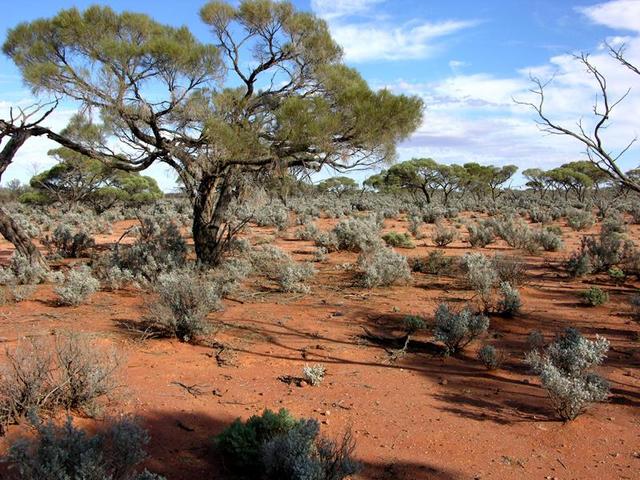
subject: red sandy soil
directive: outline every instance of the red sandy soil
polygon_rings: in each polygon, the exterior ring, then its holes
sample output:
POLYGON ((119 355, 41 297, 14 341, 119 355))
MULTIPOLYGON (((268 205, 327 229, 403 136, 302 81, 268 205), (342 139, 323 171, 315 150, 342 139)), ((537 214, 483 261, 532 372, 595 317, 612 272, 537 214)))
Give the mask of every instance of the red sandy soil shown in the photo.
MULTIPOLYGON (((502 369, 488 373, 474 356, 478 345, 469 347, 460 357, 444 358, 427 333, 416 336, 406 355, 393 363, 384 348, 362 339, 363 327, 380 334, 400 335, 399 325, 404 315, 419 314, 431 320, 437 304, 445 300, 461 306, 472 297, 459 277, 414 274, 411 285, 369 290, 354 287, 352 274, 341 265, 354 262, 356 254, 334 252, 319 268, 308 295, 280 294, 259 279, 252 279, 209 318, 220 327, 213 338, 226 349, 189 345, 166 339, 141 340, 119 324, 138 321, 144 314, 144 294, 134 289, 94 295, 89 304, 73 308, 57 306, 51 285, 40 286, 30 301, 0 306, 0 341, 11 348, 19 337, 46 336, 65 330, 89 332, 120 353, 122 387, 106 409, 110 415, 135 413, 152 436, 147 467, 174 480, 223 478, 220 462, 208 447, 212 438, 237 417, 246 418, 265 409, 288 408, 294 415, 320 419, 324 435, 337 436, 350 426, 358 443, 356 454, 365 467, 356 479, 405 480, 440 479, 640 479, 640 326, 633 318, 629 301, 638 284, 633 280, 618 288, 605 275, 582 280, 569 280, 558 265, 576 248, 584 232, 576 233, 564 226, 565 250, 558 253, 524 257, 531 267, 527 286, 522 289, 523 312, 512 319, 491 317, 490 341, 510 355, 502 369), (573 422, 565 424, 555 419, 545 393, 522 362, 528 332, 538 328, 549 338, 569 326, 578 327, 586 336, 603 335, 611 341, 612 349, 601 371, 612 384, 608 402, 595 405, 573 422), (299 376, 305 363, 321 363, 327 367, 327 378, 317 387, 288 385, 277 379, 284 375, 299 376), (581 306, 577 294, 592 284, 608 290, 612 301, 595 309, 581 306), (175 382, 195 387, 194 395, 175 382)), ((300 260, 311 260, 314 247, 310 242, 295 240, 293 227, 274 242, 300 260)), ((398 251, 408 256, 424 256, 434 249, 426 226, 426 238, 415 249, 398 251)), ((468 244, 459 240, 445 249, 448 255, 460 255, 469 250, 468 244)), ((116 240, 129 223, 116 224, 112 236, 98 236, 101 245, 116 240)), ((501 252, 521 255, 500 242, 480 251, 490 254, 501 252)), ((10 427, 0 446, 28 429, 22 425, 10 427)), ((254 238, 275 235, 272 229, 253 228, 249 236, 254 238)), ((406 223, 392 220, 386 223, 385 230, 406 231, 406 223)), ((99 428, 103 421, 77 418, 79 425, 99 428)), ((7 242, 0 242, 0 258, 7 259, 12 249, 7 242)), ((640 229, 632 225, 630 236, 640 245, 640 229)), ((327 229, 336 222, 322 219, 318 226, 327 229)))

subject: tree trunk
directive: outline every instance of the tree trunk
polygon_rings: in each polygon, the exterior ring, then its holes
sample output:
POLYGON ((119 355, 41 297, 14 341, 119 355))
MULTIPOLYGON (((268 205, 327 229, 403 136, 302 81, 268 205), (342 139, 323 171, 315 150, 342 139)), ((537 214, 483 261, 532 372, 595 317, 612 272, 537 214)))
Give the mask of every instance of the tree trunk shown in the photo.
POLYGON ((14 245, 18 253, 29 259, 32 264, 38 264, 48 269, 48 267, 41 254, 29 237, 23 230, 8 214, 4 209, 0 207, 0 234, 7 240, 14 245))
POLYGON ((223 178, 211 176, 206 176, 200 181, 193 209, 193 223, 192 232, 197 260, 202 266, 212 268, 219 264, 231 238, 232 234, 229 226, 223 224, 224 218, 235 193, 231 180, 232 174, 228 173, 223 178))

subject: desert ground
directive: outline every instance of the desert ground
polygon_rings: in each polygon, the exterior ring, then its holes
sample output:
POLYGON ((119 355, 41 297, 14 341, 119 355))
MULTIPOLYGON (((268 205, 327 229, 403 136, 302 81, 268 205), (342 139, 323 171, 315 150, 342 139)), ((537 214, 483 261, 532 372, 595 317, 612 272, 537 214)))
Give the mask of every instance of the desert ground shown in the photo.
MULTIPOLYGON (((428 330, 416 334, 403 355, 395 355, 402 337, 401 320, 408 315, 422 316, 429 324, 439 303, 463 305, 475 299, 457 273, 434 275, 413 272, 409 284, 367 289, 357 286, 348 265, 356 261, 357 253, 338 251, 315 265, 319 273, 309 281, 310 293, 281 293, 263 278, 251 276, 225 300, 223 309, 208 316, 215 330, 195 344, 147 335, 136 326, 152 298, 134 287, 94 294, 88 303, 75 307, 58 306, 52 284, 41 284, 27 300, 0 306, 0 343, 10 349, 23 338, 48 338, 60 331, 89 333, 99 346, 114 350, 119 360, 118 388, 110 394, 105 412, 92 418, 72 411, 76 424, 97 431, 109 418, 134 414, 152 437, 146 467, 173 480, 223 478, 224 464, 211 448, 211 440, 236 418, 245 419, 266 409, 286 408, 296 416, 319 420, 323 434, 333 438, 350 428, 358 445, 354 454, 364 467, 356 479, 638 479, 640 466, 640 329, 628 300, 640 285, 635 277, 615 286, 605 273, 580 279, 569 278, 560 265, 579 245, 581 236, 597 232, 599 224, 588 231, 574 232, 561 219, 553 223, 561 228, 565 246, 561 252, 530 254, 512 250, 502 240, 477 250, 489 256, 499 253, 516 255, 527 263, 526 283, 521 287, 522 309, 513 319, 491 314, 489 331, 483 339, 506 353, 502 367, 489 372, 475 356, 481 342, 475 342, 458 355, 447 356, 428 330), (523 361, 529 331, 539 329, 548 340, 568 326, 577 327, 586 336, 603 335, 612 345, 599 372, 610 381, 610 395, 570 423, 558 420, 539 381, 523 361), (608 291, 611 301, 599 307, 586 307, 579 302, 578 292, 594 284, 608 291), (299 379, 303 365, 319 363, 326 367, 326 379, 314 387, 299 379)), ((270 241, 300 261, 310 260, 315 248, 312 241, 297 240, 294 226, 278 233, 275 228, 251 226, 242 235, 254 244, 270 241)), ((406 257, 423 257, 436 249, 429 237, 434 225, 423 225, 424 238, 412 249, 395 248, 406 257)), ((134 221, 115 222, 111 234, 96 235, 97 249, 108 249, 134 221)), ((0 443, 2 451, 18 436, 31 434, 28 425, 10 425, 0 443)), ((462 231, 458 239, 443 250, 446 255, 458 257, 471 250, 462 231)), ((407 220, 402 216, 385 220, 383 231, 407 231, 407 220)), ((0 262, 7 264, 14 248, 7 241, 0 241, 0 262)), ((339 220, 320 218, 316 223, 321 230, 330 230, 339 220)), ((640 242, 640 225, 629 225, 628 237, 640 242)), ((54 269, 65 269, 84 258, 54 262, 54 269)))

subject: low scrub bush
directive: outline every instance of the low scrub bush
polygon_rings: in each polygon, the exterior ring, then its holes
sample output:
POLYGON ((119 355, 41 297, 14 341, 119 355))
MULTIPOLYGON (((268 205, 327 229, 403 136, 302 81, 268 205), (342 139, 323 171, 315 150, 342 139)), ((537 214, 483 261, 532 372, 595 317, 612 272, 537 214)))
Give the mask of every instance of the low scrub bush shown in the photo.
POLYGON ((477 355, 479 359, 485 367, 489 370, 495 370, 499 368, 504 361, 505 356, 503 352, 495 348, 494 346, 487 344, 480 348, 477 355))
POLYGON ((583 303, 589 306, 599 306, 604 304, 609 301, 609 294, 598 287, 591 287, 583 292, 581 292, 580 296, 583 303))
POLYGON ((207 319, 208 313, 220 307, 220 296, 215 284, 202 275, 188 268, 161 274, 152 287, 157 297, 150 306, 147 318, 151 326, 160 333, 164 335, 177 338, 181 341, 186 342, 194 341, 198 337, 209 332, 211 327, 207 319))
POLYGON ((463 256, 461 263, 462 268, 465 273, 467 282, 480 298, 486 308, 491 304, 493 292, 499 278, 496 270, 492 261, 484 255, 480 253, 468 253, 463 256))
POLYGON ((515 316, 520 310, 522 303, 518 289, 513 287, 507 282, 501 282, 500 287, 500 300, 498 306, 499 312, 507 316, 515 316))
POLYGON ((493 228, 486 222, 482 222, 480 223, 471 223, 467 224, 468 237, 468 241, 472 247, 476 248, 479 247, 483 248, 495 241, 495 233, 493 228))
POLYGON ((592 227, 595 223, 595 218, 592 213, 586 210, 572 208, 567 211, 567 223, 569 227, 576 231, 584 230, 592 227))
POLYGON ((241 478, 271 480, 341 480, 358 472, 360 466, 352 459, 355 443, 349 433, 345 434, 339 443, 320 437, 318 422, 314 420, 296 419, 283 409, 276 413, 266 409, 261 416, 253 416, 244 422, 238 419, 217 437, 215 444, 225 463, 232 473, 241 478))
POLYGON ((401 248, 405 248, 409 249, 416 248, 410 235, 406 233, 400 233, 393 231, 387 233, 383 235, 383 239, 388 246, 401 248))
POLYGON ((497 235, 507 243, 511 247, 517 249, 528 249, 530 250, 535 243, 533 239, 533 233, 531 229, 526 223, 525 221, 518 217, 517 219, 511 218, 505 218, 495 221, 494 225, 494 229, 497 235))
POLYGON ((99 400, 106 396, 116 388, 114 376, 118 366, 118 362, 114 354, 98 349, 87 337, 71 334, 66 334, 55 338, 53 345, 42 342, 20 342, 15 349, 6 351, 7 363, 0 377, 0 427, 10 422, 18 422, 29 413, 53 412, 59 408, 79 410, 89 414, 97 410, 99 400))
POLYGON ((304 365, 303 370, 303 377, 306 382, 310 385, 315 386, 319 385, 324 379, 326 372, 325 367, 320 364, 313 365, 304 365))
POLYGON ((383 247, 361 253, 358 259, 358 267, 360 271, 359 279, 359 283, 368 288, 393 285, 393 284, 410 281, 411 273, 406 257, 393 251, 391 248, 383 247))
POLYGON ((340 221, 333 231, 337 240, 338 249, 356 252, 367 251, 375 248, 379 248, 382 244, 382 240, 379 236, 380 225, 372 218, 348 218, 348 219, 340 221))
POLYGON ((526 361, 540 377, 543 386, 547 391, 556 412, 561 419, 566 421, 575 419, 591 403, 603 401, 607 397, 609 389, 607 382, 591 369, 601 364, 604 360, 609 349, 609 343, 605 338, 598 336, 593 340, 589 340, 583 337, 577 329, 569 328, 552 343, 543 349, 535 350, 526 355, 526 361))
POLYGON ((254 250, 251 254, 251 262, 256 272, 265 276, 278 284, 280 291, 289 292, 306 293, 310 290, 308 285, 305 282, 315 275, 316 271, 311 263, 300 263, 295 261, 284 251, 274 246, 266 246, 254 250))
POLYGON ((83 230, 78 230, 74 231, 68 224, 60 224, 54 230, 50 236, 48 235, 42 240, 43 245, 48 248, 53 255, 60 256, 64 258, 79 258, 87 255, 89 250, 95 246, 95 241, 89 233, 83 230))
POLYGON ((533 241, 537 244, 541 246, 545 251, 549 251, 553 252, 561 250, 563 248, 563 244, 562 237, 555 232, 547 228, 544 228, 534 233, 533 237, 533 241))
POLYGON ((451 310, 449 306, 443 303, 438 306, 435 315, 434 339, 444 344, 449 354, 455 354, 463 349, 474 340, 487 331, 489 326, 489 320, 486 316, 479 314, 474 314, 470 309, 466 308, 458 312, 451 310))
POLYGON ((130 270, 135 277, 139 276, 153 282, 161 274, 186 265, 187 246, 176 224, 163 218, 141 217, 140 225, 137 229, 138 235, 134 243, 129 246, 119 245, 114 252, 114 264, 123 269, 130 270))
POLYGON ((83 266, 71 269, 65 276, 61 285, 55 288, 55 292, 58 296, 58 300, 61 305, 76 306, 86 302, 90 296, 99 290, 100 283, 92 274, 91 268, 87 266, 83 266))
POLYGON ((565 263, 565 267, 570 275, 570 276, 575 277, 582 277, 591 274, 593 271, 593 267, 590 255, 585 252, 579 251, 573 253, 565 263))
POLYGON ((492 260, 492 264, 496 272, 500 282, 508 282, 511 286, 516 288, 525 284, 527 280, 528 268, 527 263, 517 258, 518 257, 501 254, 496 254, 492 260))
POLYGON ((432 236, 432 240, 436 246, 443 248, 455 241, 457 237, 457 232, 454 228, 450 228, 441 223, 437 223, 434 232, 432 236))
POLYGON ((609 278, 617 285, 621 285, 625 282, 626 278, 626 276, 625 272, 621 269, 617 267, 611 267, 608 271, 609 278))
POLYGON ((0 267, 0 285, 32 285, 39 284, 47 279, 48 273, 46 269, 39 263, 32 263, 29 259, 18 252, 14 252, 11 257, 8 267, 0 267))
POLYGON ((446 272, 451 273, 453 265, 453 258, 447 256, 440 250, 434 250, 425 258, 412 258, 410 261, 410 266, 412 271, 417 272, 438 275, 446 272))
POLYGON ((34 418, 33 422, 37 435, 33 438, 25 438, 15 441, 10 447, 6 460, 11 466, 17 480, 162 480, 163 477, 147 472, 136 474, 135 469, 146 457, 145 448, 149 441, 146 431, 131 420, 125 419, 111 423, 107 429, 93 436, 75 427, 69 417, 64 425, 58 426, 51 422, 43 423, 34 418))

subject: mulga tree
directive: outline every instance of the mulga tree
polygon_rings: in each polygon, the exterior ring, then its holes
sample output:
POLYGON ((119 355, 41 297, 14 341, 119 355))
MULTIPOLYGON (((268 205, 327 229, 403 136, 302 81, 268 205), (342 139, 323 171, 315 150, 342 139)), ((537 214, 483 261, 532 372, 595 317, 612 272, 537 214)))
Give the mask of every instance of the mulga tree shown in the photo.
MULTIPOLYGON (((34 105, 26 109, 11 109, 7 119, 0 119, 0 180, 7 169, 13 162, 17 154, 31 136, 36 128, 42 128, 41 124, 50 116, 57 106, 57 101, 49 104, 34 105)), ((0 204, 0 234, 8 241, 13 244, 17 252, 26 258, 33 264, 38 264, 45 268, 48 268, 41 254, 29 236, 24 230, 0 204)))
POLYGON ((237 7, 221 1, 208 2, 200 12, 202 20, 211 27, 214 44, 201 44, 186 27, 176 28, 163 25, 143 14, 117 13, 106 7, 93 6, 82 12, 75 9, 61 11, 56 17, 21 24, 10 31, 2 50, 18 65, 25 80, 35 91, 55 94, 80 102, 86 111, 98 112, 110 134, 110 141, 99 145, 75 141, 42 126, 33 129, 32 134, 46 136, 62 145, 123 170, 140 171, 159 161, 171 166, 177 173, 193 205, 193 237, 198 260, 207 267, 218 264, 234 231, 231 222, 225 222, 230 205, 242 197, 246 181, 267 171, 319 170, 328 165, 338 171, 375 164, 395 157, 395 144, 412 133, 421 121, 422 103, 418 98, 392 94, 387 90, 372 91, 357 72, 341 63, 341 50, 330 36, 326 22, 309 13, 298 11, 290 3, 270 0, 243 0, 237 7))
POLYGON ((320 192, 327 192, 335 195, 340 198, 344 195, 358 191, 359 187, 357 182, 352 178, 345 176, 336 176, 323 180, 318 183, 317 187, 320 192))

